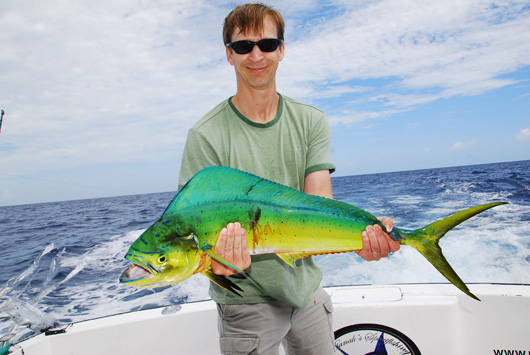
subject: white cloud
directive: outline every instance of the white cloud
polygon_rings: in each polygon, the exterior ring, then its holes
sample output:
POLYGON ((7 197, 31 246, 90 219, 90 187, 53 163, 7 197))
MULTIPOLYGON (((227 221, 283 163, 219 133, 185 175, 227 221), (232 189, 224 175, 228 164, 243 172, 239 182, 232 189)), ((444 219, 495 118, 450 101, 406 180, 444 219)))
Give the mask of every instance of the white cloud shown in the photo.
POLYGON ((526 128, 522 130, 516 135, 516 139, 520 141, 530 141, 530 128, 526 128))
POLYGON ((500 76, 530 64, 530 17, 526 1, 500 1, 494 6, 489 2, 480 0, 464 1, 435 1, 393 0, 389 1, 334 2, 344 8, 343 14, 333 18, 306 37, 289 44, 283 66, 289 83, 281 82, 290 88, 300 84, 317 89, 316 84, 323 80, 333 80, 342 85, 351 81, 364 85, 372 79, 392 79, 379 87, 379 93, 374 93, 373 97, 365 96, 366 100, 380 99, 383 95, 391 100, 382 102, 400 107, 420 104, 457 95, 475 95, 516 83, 516 80, 500 76), (381 87, 387 92, 381 94, 381 87))
POLYGON ((367 112, 358 111, 352 110, 343 110, 343 111, 328 115, 328 119, 331 126, 344 125, 348 125, 352 123, 357 123, 376 118, 384 118, 390 116, 397 112, 393 111, 367 112))
POLYGON ((475 139, 471 140, 473 141, 465 142, 458 142, 452 145, 454 146, 451 147, 451 151, 456 152, 458 152, 470 149, 471 148, 476 145, 478 141, 475 139))
POLYGON ((94 1, 45 4, 34 0, 30 6, 14 2, 3 3, 1 20, 3 28, 0 38, 0 75, 3 79, 0 95, 7 125, 1 140, 16 147, 8 154, 0 154, 0 164, 17 174, 117 162, 121 163, 174 158, 186 135, 188 127, 203 114, 206 106, 212 106, 234 89, 233 74, 225 64, 219 24, 226 11, 205 1, 181 1, 177 4, 170 2, 146 3, 142 5, 125 1, 94 1), (217 26, 210 21, 212 17, 218 20, 217 26))

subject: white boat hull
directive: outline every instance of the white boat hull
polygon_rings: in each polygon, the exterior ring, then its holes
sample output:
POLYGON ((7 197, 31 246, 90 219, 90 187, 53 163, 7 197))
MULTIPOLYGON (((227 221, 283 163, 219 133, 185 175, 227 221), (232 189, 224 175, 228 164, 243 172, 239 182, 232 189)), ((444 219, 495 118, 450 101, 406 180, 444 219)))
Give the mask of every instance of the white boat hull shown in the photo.
MULTIPOLYGON (((481 302, 475 301, 448 284, 424 285, 369 286, 363 287, 334 287, 325 289, 331 294, 334 305, 334 329, 344 334, 336 340, 343 352, 337 350, 337 354, 366 354, 365 349, 375 349, 380 333, 378 325, 389 331, 384 334, 388 354, 407 354, 419 350, 420 354, 435 355, 530 354, 530 286, 506 285, 470 285, 471 291, 480 298, 481 302)), ((162 315, 163 308, 134 312, 76 323, 68 327, 64 333, 53 335, 40 335, 27 340, 13 347, 14 355, 75 355, 112 354, 144 355, 149 354, 219 354, 216 319, 217 315, 215 305, 211 300, 186 304, 178 312, 162 315)))

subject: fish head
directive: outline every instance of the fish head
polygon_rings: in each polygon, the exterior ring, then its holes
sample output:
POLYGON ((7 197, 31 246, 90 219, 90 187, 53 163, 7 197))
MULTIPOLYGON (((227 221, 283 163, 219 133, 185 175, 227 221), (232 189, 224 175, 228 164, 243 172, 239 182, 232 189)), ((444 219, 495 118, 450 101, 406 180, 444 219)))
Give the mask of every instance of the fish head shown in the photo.
POLYGON ((201 257, 197 238, 191 233, 180 234, 181 229, 172 226, 166 221, 159 221, 146 230, 130 247, 125 258, 133 263, 128 269, 123 272, 120 278, 120 282, 129 285, 151 288, 167 286, 180 282, 192 276, 200 265, 201 257))

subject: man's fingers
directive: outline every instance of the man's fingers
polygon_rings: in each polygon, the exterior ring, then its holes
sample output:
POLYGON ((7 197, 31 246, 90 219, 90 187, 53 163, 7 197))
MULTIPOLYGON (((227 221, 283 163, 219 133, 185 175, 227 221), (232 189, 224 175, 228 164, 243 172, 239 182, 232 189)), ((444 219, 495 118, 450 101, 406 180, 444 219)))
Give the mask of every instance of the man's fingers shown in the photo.
POLYGON ((359 254, 367 261, 377 261, 384 257, 388 256, 390 248, 389 248, 386 235, 383 231, 380 226, 377 225, 373 226, 367 226, 366 230, 362 233, 363 243, 363 248, 359 254))
MULTIPOLYGON (((392 252, 399 250, 400 246, 399 242, 395 241, 385 232, 381 226, 376 224, 372 226, 367 226, 365 231, 362 234, 363 248, 357 253, 367 261, 376 261, 387 257, 392 252)), ((380 220, 385 227, 387 232, 391 232, 393 228, 393 220, 388 217, 381 217, 380 220)))
POLYGON ((227 232, 228 234, 227 228, 223 228, 220 232, 220 233, 215 246, 214 251, 217 254, 224 256, 225 248, 227 237, 227 232))
MULTIPOLYGON (((381 232, 380 237, 383 238, 384 242, 380 241, 384 247, 385 250, 388 250, 387 255, 393 252, 397 252, 400 248, 400 244, 399 242, 394 240, 389 236, 381 229, 381 232)), ((394 223, 392 218, 388 217, 381 217, 380 219, 381 221, 385 226, 388 233, 390 233, 393 229, 394 223)))
POLYGON ((243 270, 250 266, 250 255, 248 249, 246 230, 238 223, 234 223, 234 231, 235 235, 234 242, 234 264, 243 270))
POLYGON ((381 217, 380 220, 386 228, 388 233, 389 233, 392 231, 393 227, 393 222, 392 218, 388 217, 381 217))
POLYGON ((235 243, 234 237, 234 233, 235 227, 233 223, 229 223, 227 226, 227 234, 226 241, 224 247, 224 255, 225 259, 229 260, 233 259, 234 251, 234 241, 235 243))
POLYGON ((368 226, 364 232, 362 234, 363 243, 363 247, 361 251, 357 253, 361 256, 361 257, 367 261, 372 261, 376 260, 376 255, 374 255, 372 247, 372 240, 373 238, 372 233, 371 226, 368 226))
POLYGON ((379 225, 375 225, 374 228, 379 247, 380 256, 384 258, 388 256, 390 252, 390 248, 387 235, 379 225))
MULTIPOLYGON (((213 251, 240 269, 243 270, 249 267, 251 262, 246 236, 246 232, 239 222, 234 223, 230 223, 224 228, 221 231, 213 251)), ((212 268, 213 272, 219 275, 229 276, 238 273, 238 271, 214 260, 212 260, 212 268)))
POLYGON ((232 252, 233 254, 232 263, 236 266, 240 268, 242 263, 242 250, 241 229, 242 229, 239 223, 235 223, 231 225, 231 230, 229 227, 229 231, 231 231, 233 243, 232 246, 232 252))
POLYGON ((243 228, 240 229, 241 247, 241 263, 240 268, 243 270, 247 269, 250 266, 251 262, 250 254, 248 249, 248 245, 246 232, 247 231, 243 228))
POLYGON ((381 241, 379 237, 378 232, 377 225, 375 226, 369 226, 366 228, 366 232, 368 236, 369 240, 369 243, 372 254, 373 259, 371 260, 380 260, 383 256, 384 251, 382 246, 381 245, 381 241))

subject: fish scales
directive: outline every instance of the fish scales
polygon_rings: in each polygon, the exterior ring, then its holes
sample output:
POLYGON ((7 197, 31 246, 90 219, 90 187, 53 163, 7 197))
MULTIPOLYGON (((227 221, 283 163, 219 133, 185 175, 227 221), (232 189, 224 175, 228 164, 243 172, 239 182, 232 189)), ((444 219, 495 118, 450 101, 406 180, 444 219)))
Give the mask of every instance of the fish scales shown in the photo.
POLYGON ((300 252, 309 252, 314 251, 320 254, 330 252, 349 252, 362 249, 362 239, 361 234, 367 225, 375 223, 359 219, 353 216, 347 217, 342 214, 335 214, 331 212, 323 213, 317 209, 299 208, 287 208, 268 203, 241 200, 233 202, 223 202, 201 206, 199 215, 194 207, 180 210, 180 217, 188 221, 193 221, 188 231, 197 236, 200 246, 215 244, 219 231, 229 223, 238 222, 248 231, 247 236, 248 243, 252 254, 300 252))

